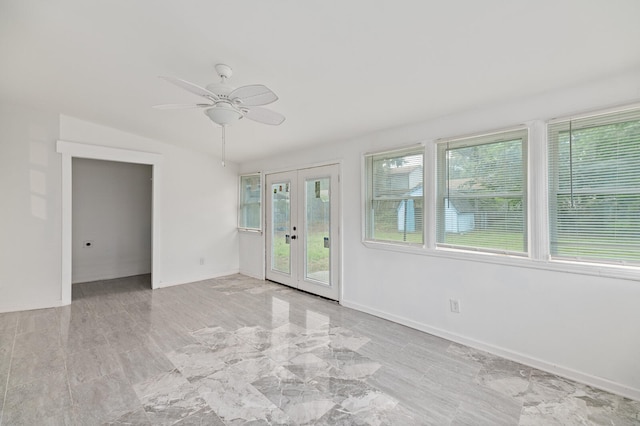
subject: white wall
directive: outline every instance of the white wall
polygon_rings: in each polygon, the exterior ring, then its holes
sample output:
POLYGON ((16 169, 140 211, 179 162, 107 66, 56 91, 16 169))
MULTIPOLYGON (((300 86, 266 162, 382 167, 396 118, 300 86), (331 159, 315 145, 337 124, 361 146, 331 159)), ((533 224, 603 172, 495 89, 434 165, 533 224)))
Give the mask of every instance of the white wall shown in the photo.
MULTIPOLYGON (((342 304, 414 327, 617 392, 640 399, 640 311, 640 282, 563 272, 558 270, 540 268, 539 262, 524 262, 514 265, 487 263, 477 256, 474 260, 439 256, 427 250, 422 254, 404 253, 367 247, 361 242, 362 216, 361 193, 361 158, 363 153, 419 142, 432 143, 435 139, 492 130, 587 110, 640 101, 640 72, 633 72, 581 87, 574 87, 508 104, 490 106, 413 125, 376 133, 357 139, 331 143, 324 146, 240 165, 242 172, 280 170, 325 161, 342 160, 343 252, 342 304), (461 299, 461 314, 454 314, 449 311, 449 298, 461 299)), ((262 268, 264 241, 260 235, 244 235, 240 241, 241 271, 253 272, 262 268)), ((544 143, 544 131, 532 136, 531 145, 544 143)))
POLYGON ((57 305, 60 301, 61 251, 60 241, 61 237, 61 172, 59 156, 55 150, 55 142, 58 137, 59 125, 58 114, 40 111, 20 106, 0 104, 0 312, 22 309, 28 307, 34 308, 57 305))
POLYGON ((161 197, 160 250, 160 272, 159 287, 185 283, 239 272, 237 224, 237 166, 232 163, 223 168, 219 160, 211 156, 156 141, 71 117, 62 115, 60 119, 60 139, 66 141, 93 144, 116 148, 158 153, 163 156, 161 197))
POLYGON ((56 140, 61 139, 76 142, 158 153, 163 156, 161 202, 159 286, 179 284, 239 272, 238 239, 236 227, 237 166, 229 164, 223 169, 219 161, 212 157, 66 116, 12 104, 0 104, 0 312, 58 306, 62 304, 62 237, 61 188, 62 182, 61 155, 56 152, 56 140))
POLYGON ((72 282, 76 283, 151 273, 151 244, 152 166, 148 165, 78 158, 72 160, 73 167, 72 214, 72 282))

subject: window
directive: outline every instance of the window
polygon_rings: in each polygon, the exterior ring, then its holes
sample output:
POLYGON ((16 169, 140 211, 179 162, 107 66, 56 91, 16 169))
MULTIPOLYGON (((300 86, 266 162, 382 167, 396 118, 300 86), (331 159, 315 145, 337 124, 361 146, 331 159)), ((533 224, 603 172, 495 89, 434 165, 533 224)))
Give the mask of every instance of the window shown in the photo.
POLYGON ((424 149, 421 145, 413 148, 365 156, 366 168, 366 191, 365 236, 367 240, 423 245, 423 218, 424 214, 423 175, 424 149))
POLYGON ((437 146, 437 204, 436 208, 437 238, 437 247, 444 247, 519 255, 526 255, 528 251, 527 228, 527 129, 513 131, 462 139, 439 142, 437 146))
POLYGON ((261 230, 261 173, 240 175, 239 201, 238 226, 240 229, 253 230, 261 230))
POLYGON ((548 127, 549 183, 549 220, 550 252, 552 258, 604 263, 640 264, 640 109, 636 109, 573 120, 567 120, 551 123, 548 127))

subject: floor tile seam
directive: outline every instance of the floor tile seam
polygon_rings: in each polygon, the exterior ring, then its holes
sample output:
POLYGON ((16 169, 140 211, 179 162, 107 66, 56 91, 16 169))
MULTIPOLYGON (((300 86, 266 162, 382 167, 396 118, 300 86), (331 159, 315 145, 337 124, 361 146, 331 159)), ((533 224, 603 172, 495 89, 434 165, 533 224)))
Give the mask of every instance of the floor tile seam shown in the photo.
POLYGON ((11 376, 11 372, 15 347, 16 338, 17 334, 18 318, 16 318, 16 323, 14 327, 14 335, 12 345, 11 354, 9 360, 9 364, 7 372, 7 375, 4 392, 2 400, 2 404, 0 406, 0 426, 2 426, 3 421, 4 417, 4 408, 9 388, 9 381, 11 376))
POLYGON ((72 407, 74 406, 73 395, 71 389, 71 385, 69 376, 67 359, 68 359, 66 352, 66 351, 63 350, 63 356, 64 368, 65 380, 67 385, 67 389, 69 397, 70 405, 72 407))

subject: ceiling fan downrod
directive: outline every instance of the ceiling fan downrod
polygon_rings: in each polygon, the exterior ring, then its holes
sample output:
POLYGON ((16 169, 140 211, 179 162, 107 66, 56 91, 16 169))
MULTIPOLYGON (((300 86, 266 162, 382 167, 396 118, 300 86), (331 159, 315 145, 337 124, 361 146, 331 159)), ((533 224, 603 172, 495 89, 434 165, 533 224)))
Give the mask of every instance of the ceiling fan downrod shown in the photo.
POLYGON ((225 150, 226 146, 226 134, 225 136, 226 130, 226 125, 221 125, 222 131, 222 148, 221 146, 222 152, 222 156, 221 154, 222 160, 222 166, 226 168, 226 154, 225 150))

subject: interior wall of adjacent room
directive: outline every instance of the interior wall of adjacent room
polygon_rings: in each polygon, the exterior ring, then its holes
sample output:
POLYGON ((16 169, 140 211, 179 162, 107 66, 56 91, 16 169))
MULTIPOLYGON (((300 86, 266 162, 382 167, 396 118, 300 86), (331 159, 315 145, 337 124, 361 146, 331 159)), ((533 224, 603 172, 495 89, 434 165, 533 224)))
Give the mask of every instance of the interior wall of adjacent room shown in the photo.
POLYGON ((76 283, 151 273, 151 241, 152 167, 148 165, 78 158, 73 158, 72 163, 72 207, 72 282, 76 283))
POLYGON ((237 222, 237 203, 238 169, 236 164, 228 162, 226 167, 222 167, 218 158, 170 144, 164 143, 69 116, 60 115, 60 140, 161 154, 163 158, 160 194, 161 198, 160 205, 159 242, 153 244, 160 250, 159 287, 185 283, 235 273, 239 271, 239 256, 237 222))
MULTIPOLYGON (((535 121, 540 124, 551 118, 640 100, 640 69, 586 85, 567 88, 515 101, 492 105, 408 126, 377 132, 361 137, 241 164, 241 172, 280 170, 325 161, 341 160, 343 265, 342 304, 365 311, 514 359, 622 393, 640 398, 640 366, 636 360, 640 350, 640 310, 636 307, 640 296, 640 283, 636 281, 501 264, 451 257, 432 256, 371 248, 362 243, 363 194, 362 154, 421 142, 430 143, 441 138, 493 130, 535 121), (451 313, 449 306, 449 298, 460 299, 461 314, 451 313)), ((263 267, 264 241, 263 236, 246 234, 240 241, 242 271, 253 273, 263 267)), ((545 144, 543 131, 530 139, 530 144, 545 144)))

